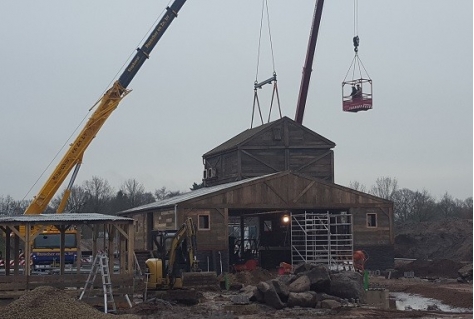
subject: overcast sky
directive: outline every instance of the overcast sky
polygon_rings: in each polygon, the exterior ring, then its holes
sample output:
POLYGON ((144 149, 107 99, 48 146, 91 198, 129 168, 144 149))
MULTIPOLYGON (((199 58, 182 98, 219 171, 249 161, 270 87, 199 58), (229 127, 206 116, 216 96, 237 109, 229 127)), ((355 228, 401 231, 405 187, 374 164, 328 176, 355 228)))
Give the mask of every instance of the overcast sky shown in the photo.
MULTIPOLYGON (((335 182, 347 186, 354 180, 370 188, 380 176, 396 178, 400 187, 415 190, 425 189, 438 199, 446 192, 459 199, 465 199, 473 194, 473 0, 442 1, 438 0, 358 0, 358 34, 360 38, 359 56, 373 82, 374 109, 368 112, 348 113, 342 111, 341 86, 353 58, 354 4, 352 0, 327 1, 324 6, 304 120, 305 126, 335 143, 335 182)), ((117 190, 126 179, 135 178, 151 192, 164 186, 171 190, 187 191, 194 182, 202 182, 202 154, 251 127, 253 87, 257 72, 257 58, 262 0, 188 0, 129 87, 133 90, 112 114, 86 152, 76 185, 95 176, 106 179, 117 190)), ((45 168, 46 172, 26 198, 31 199, 39 190, 65 151, 60 149, 88 113, 89 108, 106 90, 168 4, 168 0, 3 1, 0 13, 1 68, 0 87, 0 144, 0 195, 23 199, 45 168), (60 156, 46 169, 59 150, 60 156)), ((269 4, 270 26, 282 113, 293 120, 314 7, 315 0, 270 0, 269 4)), ((263 29, 258 80, 269 78, 273 71, 267 27, 263 29)), ((262 111, 267 118, 271 86, 259 91, 262 111)), ((271 120, 278 119, 278 112, 273 110, 271 120)))

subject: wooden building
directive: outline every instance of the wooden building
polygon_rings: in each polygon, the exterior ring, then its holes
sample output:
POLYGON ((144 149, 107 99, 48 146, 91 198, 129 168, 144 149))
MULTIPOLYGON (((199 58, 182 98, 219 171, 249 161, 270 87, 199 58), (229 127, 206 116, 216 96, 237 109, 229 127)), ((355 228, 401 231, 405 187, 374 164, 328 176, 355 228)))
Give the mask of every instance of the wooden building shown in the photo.
POLYGON ((334 157, 333 150, 335 143, 299 124, 287 117, 284 117, 278 120, 247 130, 241 133, 203 155, 204 166, 203 181, 205 186, 211 186, 282 171, 293 171, 334 183, 334 157))
POLYGON ((150 235, 152 230, 178 229, 187 217, 192 217, 197 227, 198 250, 202 269, 227 271, 247 260, 257 260, 262 267, 273 270, 281 262, 296 263, 304 261, 339 266, 352 260, 353 250, 364 250, 369 256, 367 267, 373 269, 392 268, 394 255, 393 203, 334 183, 334 152, 335 143, 284 116, 278 120, 244 131, 203 155, 204 165, 203 182, 205 187, 179 196, 128 210, 120 213, 137 221, 135 248, 146 251, 154 249, 150 235))
POLYGON ((197 227, 197 238, 200 267, 204 270, 228 271, 238 255, 242 258, 247 251, 257 259, 262 267, 274 270, 282 261, 297 263, 300 254, 309 261, 335 264, 351 257, 353 249, 366 251, 370 257, 367 265, 368 269, 384 269, 393 267, 394 250, 393 217, 393 206, 392 202, 320 179, 303 174, 290 171, 280 172, 200 189, 168 199, 127 210, 119 214, 135 219, 137 230, 135 240, 136 250, 154 250, 151 235, 152 230, 178 229, 187 217, 192 217, 197 227), (310 250, 304 251, 299 246, 302 240, 311 245, 310 250), (282 221, 283 216, 289 216, 291 220, 288 224, 282 221), (307 234, 303 239, 300 234, 307 234), (333 216, 338 216, 335 222, 333 216))

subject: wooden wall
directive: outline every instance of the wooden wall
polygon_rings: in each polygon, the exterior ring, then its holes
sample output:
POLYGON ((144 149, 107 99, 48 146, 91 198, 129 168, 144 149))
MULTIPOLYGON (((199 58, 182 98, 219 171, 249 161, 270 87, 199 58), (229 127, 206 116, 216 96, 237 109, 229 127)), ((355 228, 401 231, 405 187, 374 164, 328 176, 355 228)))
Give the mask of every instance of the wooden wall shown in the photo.
POLYGON ((295 171, 330 182, 334 182, 334 155, 331 149, 336 145, 332 142, 287 118, 283 118, 262 131, 258 131, 250 138, 225 150, 204 156, 205 169, 215 169, 216 176, 204 178, 205 186, 212 186, 252 177, 260 176, 282 171, 295 171))

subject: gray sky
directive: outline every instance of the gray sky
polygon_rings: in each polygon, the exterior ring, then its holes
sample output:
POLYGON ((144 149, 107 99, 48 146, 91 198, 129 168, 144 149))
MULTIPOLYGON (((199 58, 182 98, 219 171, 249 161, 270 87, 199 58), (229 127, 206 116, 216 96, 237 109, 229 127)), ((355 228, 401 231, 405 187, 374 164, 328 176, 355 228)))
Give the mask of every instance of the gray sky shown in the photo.
MULTIPOLYGON (((387 176, 398 179, 399 187, 415 190, 425 189, 438 199, 446 192, 461 200, 473 195, 473 45, 472 0, 441 1, 437 0, 358 0, 358 34, 360 38, 359 56, 373 81, 374 110, 352 114, 341 111, 341 84, 354 56, 352 38, 354 34, 353 0, 325 1, 305 115, 303 125, 335 142, 335 182, 342 185, 357 181, 369 188, 378 177, 387 176)), ((262 1, 258 0, 188 0, 129 87, 133 90, 111 116, 88 149, 76 185, 97 176, 107 179, 116 189, 127 179, 136 178, 149 192, 165 186, 169 189, 185 191, 202 177, 202 154, 250 127, 262 1)), ((0 121, 0 195, 22 199, 96 101, 100 97, 168 4, 168 0, 94 0, 3 1, 0 13, 1 114, 0 121)), ((269 0, 271 31, 282 113, 292 119, 294 115, 315 0, 269 0)), ((269 78, 273 72, 267 28, 264 27, 258 81, 269 78)), ((270 86, 259 92, 262 111, 268 117, 270 86)), ((65 151, 64 149, 27 198, 32 198, 39 190, 65 151)), ((272 111, 272 120, 277 119, 277 111, 272 111)))

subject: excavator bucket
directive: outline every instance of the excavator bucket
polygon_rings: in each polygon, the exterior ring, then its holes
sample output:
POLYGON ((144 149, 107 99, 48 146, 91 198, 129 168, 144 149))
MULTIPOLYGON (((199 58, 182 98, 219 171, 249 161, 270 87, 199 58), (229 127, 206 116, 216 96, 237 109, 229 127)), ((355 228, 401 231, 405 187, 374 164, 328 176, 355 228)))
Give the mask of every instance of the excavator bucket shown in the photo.
POLYGON ((183 272, 182 277, 183 282, 182 284, 183 288, 208 289, 216 289, 219 285, 216 272, 183 272))

